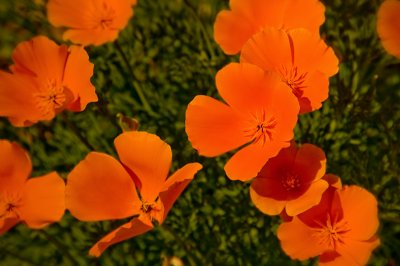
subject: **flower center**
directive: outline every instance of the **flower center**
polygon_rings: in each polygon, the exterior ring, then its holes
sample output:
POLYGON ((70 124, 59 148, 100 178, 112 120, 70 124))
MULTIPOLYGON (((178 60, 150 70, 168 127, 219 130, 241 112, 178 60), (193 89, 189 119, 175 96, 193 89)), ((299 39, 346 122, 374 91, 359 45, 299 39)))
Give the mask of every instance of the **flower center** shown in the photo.
POLYGON ((281 75, 282 81, 286 83, 292 90, 293 94, 297 97, 301 97, 303 93, 303 89, 306 87, 303 83, 305 82, 308 73, 300 73, 300 72, 297 67, 293 66, 295 67, 287 68, 286 66, 282 66, 278 69, 281 75))
POLYGON ((159 201, 155 202, 152 202, 142 201, 142 205, 141 208, 142 214, 144 214, 146 218, 150 222, 156 221, 160 223, 162 222, 163 210, 163 206, 159 204, 159 201))
POLYGON ((274 129, 277 124, 277 123, 274 117, 270 116, 270 117, 267 116, 264 110, 260 114, 256 113, 256 114, 252 116, 252 119, 250 123, 250 127, 249 128, 245 130, 246 136, 251 138, 254 142, 252 143, 258 143, 262 145, 264 145, 268 140, 271 141, 273 140, 273 135, 274 129))
POLYGON ((41 91, 34 94, 34 96, 37 108, 39 109, 43 116, 54 115, 58 111, 65 105, 67 98, 64 90, 64 86, 57 81, 53 79, 49 79, 43 84, 41 91))
POLYGON ((294 190, 300 187, 300 178, 295 174, 292 173, 288 174, 281 179, 281 183, 284 188, 288 191, 294 190))
POLYGON ((100 19, 99 26, 102 30, 111 29, 112 27, 113 22, 116 16, 116 14, 115 10, 111 7, 104 1, 103 4, 103 9, 101 13, 100 19))
POLYGON ((320 224, 321 228, 317 229, 316 230, 316 235, 319 240, 319 244, 322 245, 326 245, 329 249, 334 250, 336 250, 337 245, 341 243, 343 243, 343 235, 350 230, 348 226, 347 222, 342 219, 341 221, 332 220, 329 214, 328 213, 327 218, 327 219, 325 224, 320 224))
POLYGON ((21 198, 19 195, 13 194, 9 194, 5 193, 7 194, 0 195, 0 219, 3 219, 13 217, 19 217, 19 213, 17 207, 21 205, 21 198))

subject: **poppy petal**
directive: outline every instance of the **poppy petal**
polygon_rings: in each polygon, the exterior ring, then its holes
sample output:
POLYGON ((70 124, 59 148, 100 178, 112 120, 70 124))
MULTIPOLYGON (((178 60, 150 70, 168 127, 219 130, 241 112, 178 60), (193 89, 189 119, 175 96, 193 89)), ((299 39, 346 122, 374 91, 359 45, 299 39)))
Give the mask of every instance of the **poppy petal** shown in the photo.
POLYGON ((313 32, 318 33, 320 25, 324 24, 325 18, 324 14, 325 12, 325 8, 323 4, 320 0, 292 0, 286 5, 286 9, 284 14, 283 21, 284 25, 282 26, 286 29, 299 28, 305 28, 313 32))
POLYGON ((324 151, 316 146, 311 144, 303 144, 298 150, 295 160, 295 165, 296 173, 300 174, 302 179, 302 183, 308 183, 317 180, 321 179, 324 175, 326 171, 326 157, 324 151))
POLYGON ((157 136, 146 132, 131 131, 123 133, 116 138, 114 142, 117 151, 121 162, 127 167, 139 178, 141 185, 140 192, 142 199, 148 202, 153 202, 157 197, 162 189, 170 168, 172 157, 171 147, 157 136))
POLYGON ((20 190, 23 186, 25 182, 30 174, 32 169, 32 164, 29 156, 25 150, 15 142, 10 142, 6 140, 0 140, 0 195, 6 191, 20 190))
POLYGON ((90 249, 89 254, 93 256, 99 257, 106 249, 112 245, 137 236, 145 233, 153 229, 153 225, 144 223, 139 219, 135 218, 127 223, 119 227, 104 237, 100 240, 90 249))
POLYGON ((5 233, 19 223, 21 221, 17 218, 14 217, 10 218, 0 219, 0 236, 5 233))
POLYGON ((325 248, 323 245, 318 245, 318 240, 315 236, 315 231, 311 228, 307 226, 303 223, 295 216, 292 221, 281 224, 278 229, 277 234, 278 239, 280 240, 281 246, 284 252, 293 259, 305 260, 319 255, 323 253, 325 248))
POLYGON ((185 130, 192 145, 201 155, 206 156, 213 157, 234 149, 241 146, 249 141, 249 139, 243 131, 243 118, 230 107, 210 97, 201 95, 195 97, 189 104, 186 113, 186 123, 185 130))
POLYGON ((51 223, 60 221, 65 211, 65 184, 63 180, 56 172, 53 172, 44 176, 35 178, 31 178, 26 182, 23 194, 23 198, 21 206, 18 208, 21 220, 26 223, 28 227, 37 229, 42 228, 51 223))
POLYGON ((64 41, 65 40, 70 40, 74 42, 75 43, 80 44, 84 46, 87 46, 92 44, 95 45, 100 45, 104 43, 113 41, 117 39, 119 32, 119 30, 111 30, 89 29, 70 29, 65 32, 63 36, 64 41))
POLYGON ((286 213, 290 216, 294 216, 304 212, 314 206, 318 205, 324 192, 330 185, 324 180, 318 180, 315 182, 313 182, 306 192, 299 197, 293 200, 288 201, 286 205, 286 213))
POLYGON ((338 245, 337 251, 341 256, 343 258, 337 257, 331 261, 320 265, 336 266, 347 265, 367 265, 369 259, 373 250, 380 245, 379 238, 373 237, 367 241, 359 241, 351 239, 347 239, 340 245, 338 245), (344 264, 338 264, 343 262, 347 262, 344 264))
POLYGON ((163 221, 177 199, 183 191, 192 180, 197 172, 202 169, 202 165, 198 163, 191 163, 186 165, 178 170, 168 178, 164 185, 163 189, 159 196, 163 204, 164 208, 164 214, 163 221))
POLYGON ((61 0, 49 0, 47 4, 47 11, 48 19, 50 23, 57 27, 64 26, 75 28, 90 28, 95 25, 93 24, 95 21, 94 17, 97 13, 96 7, 95 3, 99 1, 89 1, 71 0, 67 1, 61 0))
POLYGON ((247 181, 255 177, 260 171, 269 158, 271 158, 277 155, 281 148, 289 146, 289 143, 279 142, 271 142, 264 145, 255 144, 251 144, 247 146, 240 150, 231 157, 226 164, 224 168, 227 175, 231 180, 247 181))
POLYGON ((95 152, 91 152, 88 156, 77 165, 68 176, 68 180, 66 188, 66 205, 74 217, 83 221, 94 221, 116 219, 122 219, 139 213, 141 203, 136 191, 135 185, 133 181, 122 165, 114 158, 105 154, 95 152))
POLYGON ((353 186, 346 186, 339 192, 340 200, 342 204, 344 218, 348 224, 351 230, 348 234, 350 239, 357 240, 366 240, 372 237, 376 232, 378 228, 379 224, 378 214, 377 203, 375 196, 363 188, 357 186, 351 185, 353 186), (368 220, 368 223, 364 222, 368 220))
POLYGON ((96 94, 95 89, 90 80, 93 74, 93 69, 94 65, 90 63, 89 58, 87 53, 83 47, 76 46, 72 46, 70 49, 68 59, 66 63, 64 75, 64 85, 68 87, 78 99, 79 103, 76 110, 72 108, 67 108, 74 111, 80 111, 84 110, 87 104, 91 102, 96 102, 98 99, 96 94))
POLYGON ((257 208, 262 212, 268 215, 279 215, 283 210, 286 204, 287 200, 277 200, 268 196, 263 195, 264 190, 273 191, 271 190, 278 189, 278 190, 282 187, 276 180, 264 178, 256 178, 252 183, 250 189, 250 196, 252 201, 257 208), (270 186, 272 182, 273 186, 270 186))
POLYGON ((323 102, 328 98, 329 90, 329 79, 327 75, 319 71, 311 72, 307 79, 304 83, 303 95, 299 98, 300 106, 300 114, 308 113, 321 108, 323 102))
POLYGON ((400 19, 398 14, 400 13, 400 5, 399 1, 395 0, 387 0, 382 3, 379 9, 377 16, 377 31, 380 38, 382 42, 383 47, 391 54, 399 58, 400 58, 400 39, 399 35, 400 25, 400 19))

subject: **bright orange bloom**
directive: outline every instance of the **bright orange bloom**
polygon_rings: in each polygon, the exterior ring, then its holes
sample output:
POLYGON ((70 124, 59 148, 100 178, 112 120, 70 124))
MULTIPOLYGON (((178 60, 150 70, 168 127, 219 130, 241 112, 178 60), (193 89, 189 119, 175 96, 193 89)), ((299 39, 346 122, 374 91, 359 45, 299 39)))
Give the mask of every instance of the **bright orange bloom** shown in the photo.
POLYGON ((226 10, 220 12, 217 17, 214 27, 214 37, 216 41, 221 47, 226 54, 237 54, 242 48, 245 43, 256 33, 267 27, 275 27, 273 28, 288 30, 296 28, 304 28, 318 34, 320 25, 322 25, 325 19, 324 13, 325 9, 324 5, 318 0, 230 0, 230 11, 226 10))
POLYGON ((86 52, 82 47, 74 46, 69 48, 63 45, 59 46, 45 37, 41 36, 19 44, 13 52, 13 57, 14 65, 10 66, 11 73, 0 71, 0 116, 7 117, 14 126, 29 126, 41 120, 50 120, 54 118, 56 114, 66 109, 72 111, 83 111, 88 103, 97 101, 97 98, 94 87, 91 83, 90 79, 93 73, 93 64, 90 63, 86 52))
POLYGON ((65 185, 63 179, 55 172, 39 177, 27 179, 31 173, 32 167, 31 161, 26 151, 21 148, 18 144, 10 142, 6 140, 0 140, 0 236, 18 223, 22 222, 32 229, 40 229, 54 222, 60 221, 64 213, 65 209, 64 195, 65 185))
POLYGON ((383 47, 387 50, 387 52, 399 58, 400 58, 400 1, 396 0, 385 0, 379 9, 377 17, 377 28, 378 34, 382 42, 383 47))
POLYGON ((162 224, 172 206, 182 192, 191 181, 196 173, 203 167, 197 163, 191 163, 186 165, 167 178, 171 163, 172 153, 169 145, 155 135, 144 132, 131 131, 122 134, 116 138, 114 143, 120 159, 119 161, 106 154, 94 152, 90 153, 84 160, 79 163, 69 175, 66 190, 66 203, 73 216, 83 221, 94 221, 120 219, 138 215, 129 222, 116 229, 104 237, 93 246, 89 253, 94 256, 100 256, 105 249, 114 244, 147 232, 153 228, 153 220, 162 224))
POLYGON ((244 45, 241 55, 241 62, 245 62, 257 65, 266 71, 273 71, 279 74, 283 82, 287 84, 292 90, 293 94, 298 98, 300 105, 300 113, 306 113, 320 108, 323 101, 327 99, 329 90, 329 78, 338 72, 338 60, 333 51, 320 37, 304 29, 298 29, 287 31, 280 30, 273 28, 266 28, 255 35, 244 45))
POLYGON ((113 41, 118 38, 119 33, 128 23, 133 14, 132 6, 136 4, 136 0, 67 0, 49 0, 47 5, 48 17, 50 23, 57 27, 65 27, 69 28, 64 34, 63 39, 70 40, 74 43, 84 45, 101 45, 105 43, 113 41))
POLYGON ((294 259, 305 260, 319 255, 319 265, 328 266, 353 266, 366 265, 372 252, 380 243, 376 235, 379 224, 377 209, 377 202, 374 196, 363 188, 356 186, 346 186, 342 189, 331 186, 324 194, 319 205, 316 206, 294 218, 292 221, 281 224, 277 234, 284 252, 294 259))
POLYGON ((251 198, 256 207, 266 214, 271 215, 278 215, 284 210, 287 215, 292 216, 298 215, 316 205, 320 202, 322 195, 329 185, 326 181, 322 179, 326 170, 326 158, 324 152, 316 146, 309 144, 304 144, 298 149, 293 141, 291 146, 281 150, 277 156, 269 160, 251 184, 250 193, 251 198))
POLYGON ((299 105, 297 100, 286 85, 280 81, 279 77, 271 73, 266 73, 255 65, 231 63, 218 72, 216 78, 216 85, 220 95, 225 100, 227 105, 210 97, 201 95, 194 98, 188 106, 186 113, 186 131, 192 145, 201 155, 213 157, 246 145, 231 158, 224 167, 229 179, 246 181, 256 176, 268 159, 275 156, 281 149, 290 145, 290 141, 293 137, 293 129, 296 125, 299 109, 299 105))

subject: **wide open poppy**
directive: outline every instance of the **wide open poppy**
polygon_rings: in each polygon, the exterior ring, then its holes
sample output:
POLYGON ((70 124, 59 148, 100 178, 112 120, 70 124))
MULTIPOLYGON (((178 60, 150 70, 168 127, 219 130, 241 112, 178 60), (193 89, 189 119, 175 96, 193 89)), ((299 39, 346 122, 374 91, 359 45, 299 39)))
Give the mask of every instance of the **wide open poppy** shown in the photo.
POLYGON ((138 215, 129 222, 119 227, 104 237, 93 246, 89 253, 94 256, 100 256, 105 249, 114 244, 147 232, 153 228, 153 221, 162 224, 174 203, 202 166, 197 163, 191 163, 186 165, 167 178, 170 167, 172 155, 170 146, 155 135, 144 132, 132 132, 124 133, 117 137, 114 142, 120 161, 106 154, 95 152, 90 153, 86 158, 77 165, 69 175, 66 190, 66 204, 73 216, 82 221, 95 221, 121 219, 138 215))
POLYGON ((87 0, 83 1, 79 0, 49 0, 47 6, 48 18, 51 24, 57 27, 66 27, 68 28, 63 37, 66 40, 70 40, 74 43, 84 45, 101 45, 107 42, 113 41, 117 38, 119 33, 127 24, 133 14, 132 6, 136 4, 136 0, 87 0))
POLYGON ((327 99, 329 91, 329 78, 338 72, 338 60, 333 51, 319 36, 304 29, 297 29, 288 31, 280 30, 273 28, 265 28, 264 30, 256 34, 244 45, 241 55, 241 62, 247 62, 258 66, 266 71, 274 71, 281 77, 282 81, 288 85, 292 90, 293 94, 298 98, 300 105, 300 114, 306 113, 318 109, 322 106, 322 102, 327 99))
POLYGON ((303 144, 299 149, 293 141, 291 146, 281 150, 277 156, 269 160, 251 184, 250 193, 251 198, 256 207, 268 215, 278 215, 283 211, 290 216, 295 216, 311 208, 319 203, 324 192, 329 186, 328 182, 321 178, 325 175, 326 165, 326 158, 324 152, 316 146, 309 144, 303 144))
POLYGON ((292 221, 283 223, 279 226, 277 234, 284 252, 294 259, 305 260, 319 255, 319 265, 330 266, 338 266, 347 265, 351 266, 366 265, 372 252, 379 244, 379 240, 376 235, 379 224, 377 209, 377 202, 374 196, 363 188, 353 185, 338 189, 333 186, 327 189, 318 205, 292 219, 292 221))
POLYGON ((400 1, 396 0, 385 0, 379 9, 377 17, 377 31, 380 38, 383 46, 387 51, 389 53, 399 58, 400 58, 400 1))
POLYGON ((41 120, 50 120, 54 118, 56 114, 66 109, 77 112, 85 109, 88 103, 97 101, 95 89, 90 80, 93 73, 93 64, 90 63, 86 52, 82 47, 76 46, 67 47, 63 45, 59 46, 46 37, 39 36, 18 45, 13 53, 13 57, 14 65, 10 66, 11 73, 0 71, 0 116, 7 117, 14 126, 29 126, 41 120))
POLYGON ((21 148, 18 144, 4 140, 0 140, 0 235, 4 233, 20 222, 22 222, 32 229, 40 229, 52 223, 60 221, 65 211, 65 190, 65 185, 63 179, 55 172, 39 177, 28 179, 32 169, 31 161, 26 151, 21 148))
POLYGON ((230 10, 221 11, 218 15, 214 27, 214 37, 216 41, 221 47, 226 54, 237 54, 242 48, 245 43, 256 33, 267 27, 275 27, 273 28, 288 30, 296 28, 304 28, 308 29, 314 33, 319 34, 319 28, 323 23, 325 19, 324 13, 325 9, 324 5, 318 0, 230 0, 230 10))
POLYGON ((225 170, 228 177, 233 180, 246 181, 256 176, 268 159, 275 156, 281 149, 290 145, 290 141, 293 137, 293 129, 297 122, 299 107, 297 99, 291 92, 290 88, 280 81, 279 77, 271 73, 267 73, 256 66, 248 64, 231 63, 218 72, 216 78, 216 85, 220 95, 225 100, 226 104, 208 96, 198 95, 189 103, 186 113, 186 131, 191 144, 201 155, 213 157, 246 145, 234 155, 225 166, 225 170))

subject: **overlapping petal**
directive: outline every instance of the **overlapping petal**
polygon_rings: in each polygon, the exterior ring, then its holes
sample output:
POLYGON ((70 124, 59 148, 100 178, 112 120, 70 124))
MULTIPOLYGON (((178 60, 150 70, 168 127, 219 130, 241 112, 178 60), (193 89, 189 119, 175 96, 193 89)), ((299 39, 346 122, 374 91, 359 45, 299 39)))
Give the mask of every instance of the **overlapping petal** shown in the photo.
POLYGON ((400 30, 400 19, 399 15, 400 11, 400 1, 396 0, 385 0, 379 9, 377 16, 377 31, 380 38, 383 46, 387 52, 399 58, 400 58, 400 38, 399 34, 400 30))

